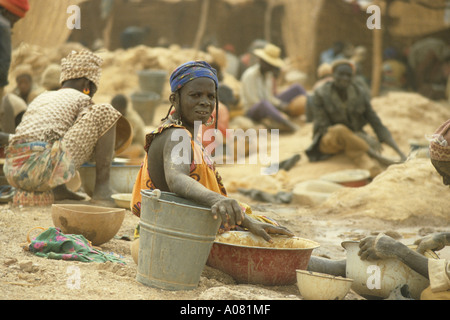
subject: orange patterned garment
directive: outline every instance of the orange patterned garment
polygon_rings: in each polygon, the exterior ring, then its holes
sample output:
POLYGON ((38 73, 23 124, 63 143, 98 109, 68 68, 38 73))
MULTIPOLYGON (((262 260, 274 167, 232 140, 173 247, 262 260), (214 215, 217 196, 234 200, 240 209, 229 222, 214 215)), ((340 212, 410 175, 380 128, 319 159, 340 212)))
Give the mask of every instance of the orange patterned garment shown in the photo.
MULTIPOLYGON (((226 190, 222 182, 222 179, 218 173, 212 161, 205 152, 203 147, 199 142, 194 139, 191 139, 191 145, 194 155, 190 168, 190 177, 194 179, 210 190, 226 196, 227 194, 226 190)), ((146 136, 146 147, 145 145, 146 154, 137 177, 132 193, 131 210, 136 216, 140 217, 141 205, 141 190, 152 190, 156 189, 148 173, 148 158, 147 153, 151 143, 155 136, 161 133, 166 129, 176 127, 186 130, 191 138, 190 134, 184 127, 173 124, 164 124, 146 136)))

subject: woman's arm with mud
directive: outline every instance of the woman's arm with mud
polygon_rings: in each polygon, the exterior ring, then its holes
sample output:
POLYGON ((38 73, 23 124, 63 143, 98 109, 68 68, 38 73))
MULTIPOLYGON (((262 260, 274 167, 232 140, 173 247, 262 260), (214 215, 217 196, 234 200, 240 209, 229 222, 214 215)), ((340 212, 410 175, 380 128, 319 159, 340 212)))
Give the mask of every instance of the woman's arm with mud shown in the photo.
MULTIPOLYGON (((191 161, 191 156, 188 161, 180 161, 180 158, 173 156, 173 150, 180 147, 180 140, 174 141, 170 137, 170 133, 162 136, 164 145, 163 152, 165 179, 170 191, 175 193, 180 196, 211 208, 213 214, 216 218, 220 215, 225 227, 233 228, 236 224, 240 225, 244 218, 241 208, 237 201, 224 196, 208 189, 194 179, 189 176, 191 161)), ((189 146, 185 146, 184 150, 188 149, 192 152, 190 141, 189 146)))

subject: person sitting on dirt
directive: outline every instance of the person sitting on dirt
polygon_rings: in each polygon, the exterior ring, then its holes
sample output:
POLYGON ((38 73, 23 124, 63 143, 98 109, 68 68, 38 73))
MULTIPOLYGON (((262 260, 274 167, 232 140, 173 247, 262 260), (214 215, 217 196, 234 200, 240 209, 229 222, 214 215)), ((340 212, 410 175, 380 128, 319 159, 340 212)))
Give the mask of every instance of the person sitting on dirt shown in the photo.
MULTIPOLYGON (((420 300, 450 300, 450 261, 443 259, 428 259, 422 254, 427 250, 439 251, 450 244, 450 232, 439 232, 416 240, 414 244, 418 245, 416 251, 386 235, 380 234, 376 237, 372 236, 364 238, 359 245, 360 249, 359 254, 362 260, 374 260, 392 258, 398 259, 415 271, 430 280, 430 286, 421 292, 420 300)), ((444 185, 450 186, 450 118, 438 128, 432 137, 429 148, 431 162, 443 180, 444 185)), ((346 260, 332 260, 314 256, 312 255, 308 266, 308 270, 344 277, 346 276, 346 260)))
POLYGON ((133 129, 133 136, 132 145, 138 145, 142 146, 145 142, 145 123, 141 117, 134 109, 129 107, 128 98, 122 94, 118 94, 113 97, 111 101, 111 105, 123 115, 130 123, 133 129))
POLYGON ((33 80, 33 76, 31 66, 27 65, 20 65, 15 68, 14 72, 16 76, 16 87, 12 92, 17 95, 23 99, 27 104, 27 105, 31 103, 36 96, 43 92, 42 88, 36 85, 36 84, 33 80))
POLYGON ((274 45, 269 43, 262 49, 256 49, 254 53, 259 59, 259 62, 246 70, 241 77, 241 92, 240 97, 246 116, 256 122, 262 122, 270 128, 280 129, 280 131, 294 132, 298 128, 286 117, 297 117, 305 113, 305 107, 302 103, 303 110, 297 110, 295 100, 300 96, 306 96, 306 92, 304 88, 297 84, 295 84, 280 94, 276 94, 274 89, 276 78, 280 71, 280 68, 284 65, 284 61, 280 58, 281 54, 281 49, 274 45))
POLYGON ((42 75, 41 81, 41 85, 44 90, 56 90, 60 89, 61 85, 59 80, 60 78, 61 70, 61 66, 55 63, 52 63, 47 66, 44 71, 42 75))
POLYGON ((140 216, 141 208, 141 190, 146 189, 172 192, 180 196, 211 208, 214 218, 222 218, 222 230, 244 228, 268 241, 271 241, 270 233, 276 233, 293 236, 290 231, 274 222, 270 219, 252 214, 250 208, 239 203, 234 199, 228 197, 220 176, 206 151, 198 140, 198 127, 202 124, 208 126, 215 121, 217 126, 217 119, 211 119, 212 112, 219 107, 217 94, 218 82, 216 70, 204 61, 190 61, 179 66, 171 75, 170 82, 172 93, 169 98, 171 105, 167 116, 160 127, 147 135, 145 147, 146 155, 136 180, 132 194, 131 209, 135 215, 140 216), (179 156, 180 143, 188 156, 179 156), (176 112, 171 114, 173 108, 176 112))
POLYGON ((97 90, 101 73, 102 58, 87 50, 73 51, 66 57, 62 59, 60 80, 62 88, 55 91, 47 91, 36 97, 28 107, 14 134, 0 133, 0 143, 9 143, 6 153, 4 168, 5 175, 11 185, 17 189, 14 199, 14 204, 25 204, 34 201, 42 201, 47 204, 53 200, 72 199, 80 200, 84 198, 70 190, 64 185, 74 177, 78 168, 92 157, 96 163, 96 182, 92 200, 112 202, 111 196, 113 192, 109 183, 111 162, 114 152, 116 137, 116 122, 121 118, 121 114, 109 104, 94 104, 92 98, 97 90))
POLYGON ((144 121, 136 110, 130 107, 127 97, 123 94, 118 94, 113 97, 111 101, 111 105, 122 114, 122 115, 129 123, 131 127, 132 131, 132 139, 129 145, 123 150, 118 153, 116 152, 115 156, 118 158, 122 158, 126 159, 131 164, 140 164, 144 156, 144 151, 142 147, 145 142, 145 125, 144 121))
POLYGON ((411 46, 408 57, 408 62, 413 72, 414 88, 417 92, 426 97, 433 100, 437 100, 446 99, 446 88, 449 76, 450 76, 450 45, 442 40, 441 39, 429 37, 418 41, 411 46))
POLYGON ((336 60, 342 59, 345 58, 344 54, 343 54, 345 47, 345 43, 341 41, 337 41, 333 43, 332 47, 331 47, 324 51, 320 53, 320 64, 326 63, 331 64, 336 60))
POLYGON ((381 143, 385 143, 394 149, 400 156, 402 161, 406 160, 406 156, 400 150, 392 137, 390 132, 383 124, 371 105, 370 98, 366 91, 352 81, 355 66, 348 60, 341 60, 333 62, 333 80, 322 85, 315 91, 312 103, 314 111, 313 142, 305 152, 311 162, 324 160, 336 154, 343 152, 360 168, 370 170, 372 178, 381 172, 380 164, 372 158, 386 164, 393 164, 379 154, 381 143), (378 141, 362 130, 369 123, 377 136, 378 141))
POLYGON ((408 68, 406 64, 400 59, 400 55, 397 49, 392 47, 388 47, 390 48, 385 49, 383 55, 384 60, 382 66, 381 71, 382 75, 381 86, 383 92, 396 91, 401 91, 407 89, 407 82, 408 68))
POLYGON ((15 129, 20 122, 27 107, 35 97, 36 97, 45 90, 34 84, 32 73, 31 65, 19 65, 14 70, 16 81, 16 88, 11 92, 4 96, 2 103, 3 113, 2 128, 5 132, 14 133, 15 129))

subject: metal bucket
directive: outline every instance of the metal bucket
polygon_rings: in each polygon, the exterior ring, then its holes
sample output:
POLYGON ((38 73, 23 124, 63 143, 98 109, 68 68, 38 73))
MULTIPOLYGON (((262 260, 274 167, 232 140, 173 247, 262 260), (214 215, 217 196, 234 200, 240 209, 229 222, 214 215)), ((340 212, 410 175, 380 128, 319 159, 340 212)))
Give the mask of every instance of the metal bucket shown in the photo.
POLYGON ((172 193, 155 191, 141 190, 142 200, 142 206, 140 222, 140 233, 137 276, 137 281, 149 286, 167 290, 191 290, 197 287, 222 219, 214 219, 209 208, 201 206, 191 201, 179 197, 172 193))
POLYGON ((148 126, 152 125, 156 108, 159 104, 160 100, 160 95, 154 92, 136 92, 131 95, 131 99, 134 110, 140 115, 146 125, 148 126))
POLYGON ((163 93, 164 85, 166 81, 167 73, 165 70, 142 70, 138 72, 138 78, 139 84, 141 91, 146 92, 154 92, 160 95, 163 93))

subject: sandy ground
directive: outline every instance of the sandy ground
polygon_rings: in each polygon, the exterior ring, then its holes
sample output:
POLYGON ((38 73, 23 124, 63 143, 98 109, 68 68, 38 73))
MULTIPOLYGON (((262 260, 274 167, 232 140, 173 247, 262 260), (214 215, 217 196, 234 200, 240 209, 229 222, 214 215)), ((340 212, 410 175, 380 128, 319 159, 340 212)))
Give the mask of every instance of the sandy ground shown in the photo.
MULTIPOLYGON (((390 167, 366 186, 359 188, 344 188, 332 194, 328 200, 319 204, 305 204, 298 201, 283 205, 257 202, 239 193, 238 188, 254 188, 273 193, 280 191, 292 191, 296 184, 339 170, 355 168, 344 157, 335 157, 325 162, 312 164, 307 161, 304 151, 311 141, 312 125, 299 119, 300 130, 294 134, 280 136, 280 161, 297 153, 302 155, 300 162, 288 172, 281 171, 271 176, 261 176, 259 164, 235 165, 220 165, 219 169, 231 196, 252 206, 253 210, 272 217, 301 237, 316 241, 321 244, 312 254, 335 259, 345 258, 346 253, 340 243, 345 240, 358 240, 366 236, 387 232, 408 245, 418 238, 433 232, 448 231, 450 223, 450 190, 442 184, 442 180, 434 170, 426 156, 411 157, 406 163, 390 167)), ((296 285, 274 287, 257 285, 237 284, 229 275, 205 266, 197 289, 188 291, 166 291, 146 286, 136 281, 136 265, 130 256, 130 242, 122 237, 131 237, 139 219, 127 211, 124 221, 116 237, 101 246, 101 250, 119 255, 126 264, 69 262, 40 258, 22 248, 27 243, 27 232, 35 226, 52 227, 51 207, 20 208, 2 203, 0 210, 0 299, 60 299, 65 300, 90 299, 211 300, 303 300, 296 285), (80 285, 77 289, 70 285, 74 268, 80 271, 80 285)), ((415 94, 396 93, 373 99, 373 105, 405 153, 409 153, 411 139, 422 140, 450 116, 450 107, 446 104, 435 103, 415 94)), ((345 300, 364 299, 351 290, 345 300)), ((161 104, 156 116, 165 114, 167 106, 161 104)), ((441 257, 450 257, 449 250, 445 249, 440 252, 441 257)), ((385 149, 385 155, 395 157, 391 150, 385 149)), ((31 236, 35 236, 38 231, 33 231, 31 236)))

